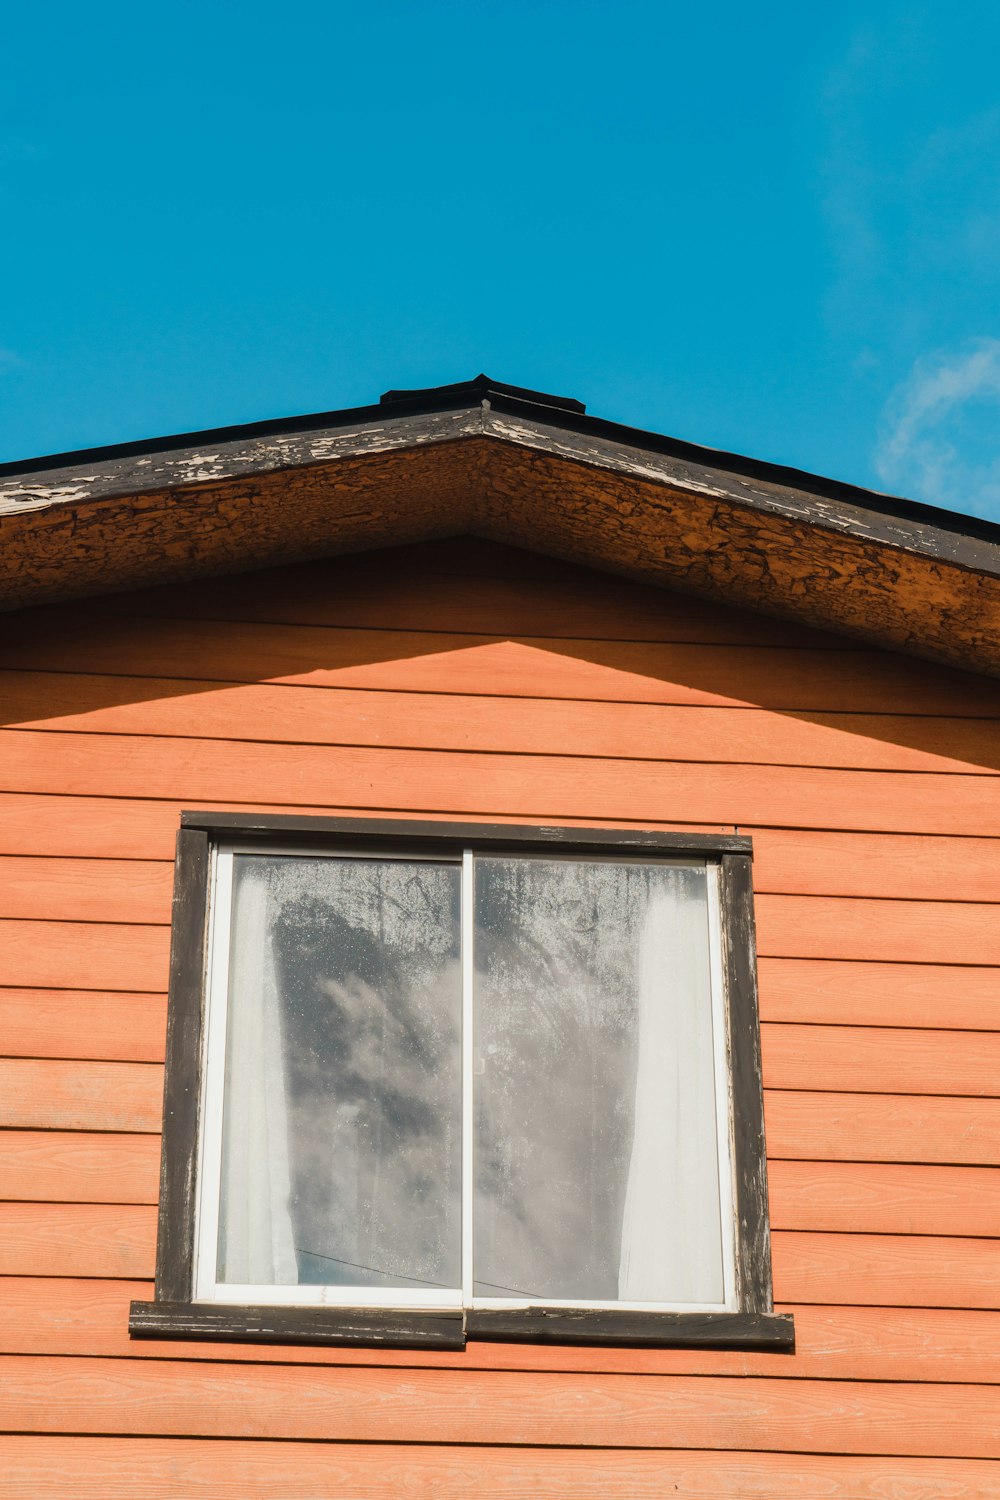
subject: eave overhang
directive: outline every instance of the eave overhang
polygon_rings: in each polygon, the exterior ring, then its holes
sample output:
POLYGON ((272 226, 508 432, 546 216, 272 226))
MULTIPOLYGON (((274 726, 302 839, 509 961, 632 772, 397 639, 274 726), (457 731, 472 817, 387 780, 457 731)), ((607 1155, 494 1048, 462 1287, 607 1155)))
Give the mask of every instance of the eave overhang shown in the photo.
POLYGON ((430 391, 388 393, 381 405, 0 466, 0 600, 9 609, 455 534, 477 535, 845 634, 864 642, 1000 676, 1000 526, 594 419, 577 403, 479 379, 430 391))

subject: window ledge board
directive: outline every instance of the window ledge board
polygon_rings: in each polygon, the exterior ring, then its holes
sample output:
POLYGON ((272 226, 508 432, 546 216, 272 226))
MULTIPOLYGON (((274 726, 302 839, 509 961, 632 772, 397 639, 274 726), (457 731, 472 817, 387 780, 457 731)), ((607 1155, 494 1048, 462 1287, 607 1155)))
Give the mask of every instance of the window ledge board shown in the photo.
POLYGON ((463 1349, 465 1342, 462 1311, 431 1313, 376 1309, 335 1308, 318 1306, 251 1306, 247 1305, 132 1301, 128 1326, 132 1337, 253 1342, 257 1343, 349 1345, 364 1347, 463 1349))
POLYGON ((131 1305, 129 1330, 132 1337, 287 1344, 353 1345, 359 1347, 463 1349, 467 1338, 499 1341, 565 1344, 794 1351, 794 1326, 791 1314, 737 1313, 671 1313, 580 1310, 538 1307, 470 1310, 465 1313, 429 1313, 385 1310, 134 1301, 131 1305))
POLYGON ((532 1305, 523 1309, 491 1309, 471 1310, 466 1313, 466 1333, 469 1338, 512 1341, 689 1348, 750 1349, 794 1352, 795 1335, 792 1315, 732 1312, 674 1313, 580 1310, 532 1305))

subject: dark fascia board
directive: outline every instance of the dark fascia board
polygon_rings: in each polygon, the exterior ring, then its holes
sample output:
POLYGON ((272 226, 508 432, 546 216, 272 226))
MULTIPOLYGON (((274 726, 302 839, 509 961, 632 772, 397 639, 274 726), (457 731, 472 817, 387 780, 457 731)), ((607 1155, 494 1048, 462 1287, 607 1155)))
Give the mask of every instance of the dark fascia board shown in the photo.
MULTIPOLYGON (((730 497, 758 504, 766 499, 753 482, 832 502, 839 529, 845 529, 851 510, 865 512, 871 519, 864 536, 906 546, 912 527, 936 539, 942 558, 976 567, 982 565, 968 558, 968 541, 979 540, 1000 551, 1000 524, 903 498, 891 496, 790 467, 723 451, 590 416, 581 402, 498 382, 482 374, 469 381, 423 390, 386 392, 378 404, 211 429, 161 438, 104 446, 0 464, 0 504, 21 489, 25 503, 37 498, 26 491, 47 488, 57 475, 105 470, 102 482, 84 488, 87 499, 125 491, 114 480, 115 470, 135 489, 159 488, 156 463, 137 466, 126 462, 211 447, 255 448, 269 439, 332 435, 347 429, 398 427, 410 419, 440 414, 484 410, 527 419, 541 428, 600 440, 589 462, 610 467, 623 449, 679 461, 687 478, 715 479, 724 474, 745 482, 735 487, 730 497), (871 528, 876 518, 905 523, 871 528)), ((317 461, 315 454, 290 444, 281 467, 317 461)), ((233 452, 234 468, 229 472, 224 461, 209 476, 216 480, 248 469, 233 452)), ((435 440, 422 426, 411 434, 415 442, 435 440)), ((822 525, 799 506, 791 512, 822 525)), ((444 440, 458 428, 443 428, 437 440, 444 440)))

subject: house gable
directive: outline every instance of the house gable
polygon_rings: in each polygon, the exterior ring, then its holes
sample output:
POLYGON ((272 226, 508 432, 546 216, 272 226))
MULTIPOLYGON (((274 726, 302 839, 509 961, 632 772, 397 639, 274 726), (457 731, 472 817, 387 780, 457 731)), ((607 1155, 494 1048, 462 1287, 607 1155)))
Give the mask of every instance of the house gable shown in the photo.
POLYGON ((9 1436, 0 1442, 12 1494, 129 1500, 138 1492, 316 1496, 492 1493, 603 1496, 857 1497, 993 1493, 1000 1449, 998 998, 1000 687, 986 678, 801 624, 470 536, 167 582, 154 570, 146 586, 19 610, 0 620, 0 1007, 5 1055, 0 1061, 0 1309, 9 1436), (795 1316, 795 1352, 493 1343, 471 1337, 462 1351, 129 1338, 129 1302, 152 1296, 174 841, 182 810, 279 815, 634 828, 752 839, 771 1228, 777 1310, 795 1316))
POLYGON ((589 418, 579 404, 479 379, 442 390, 387 394, 381 406, 73 455, 0 468, 0 522, 4 595, 8 607, 245 570, 266 565, 458 534, 472 534, 851 636, 871 643, 989 673, 1000 673, 1000 527, 589 418))

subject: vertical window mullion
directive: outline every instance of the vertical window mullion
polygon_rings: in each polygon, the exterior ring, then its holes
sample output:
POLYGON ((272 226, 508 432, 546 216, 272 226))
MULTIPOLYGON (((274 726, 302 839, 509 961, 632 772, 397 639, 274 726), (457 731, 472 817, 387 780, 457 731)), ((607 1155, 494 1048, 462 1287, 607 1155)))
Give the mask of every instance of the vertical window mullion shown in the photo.
POLYGON ((463 1302, 467 1307, 472 1301, 473 1285, 474 1101, 474 1016, 473 1012, 475 907, 474 902, 474 857, 471 848, 464 848, 462 859, 461 916, 462 991, 462 1082, 463 1096, 462 1119, 462 1282, 463 1302))

